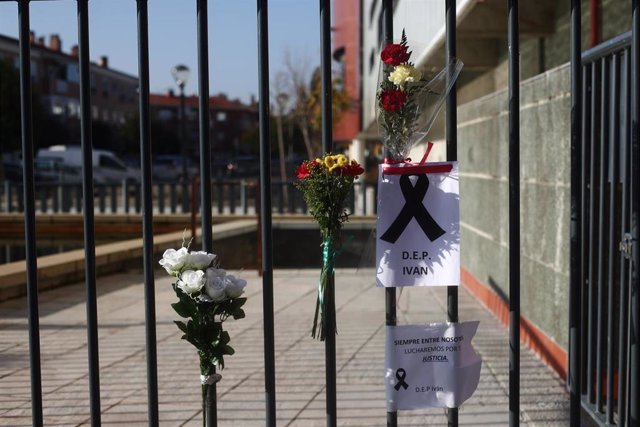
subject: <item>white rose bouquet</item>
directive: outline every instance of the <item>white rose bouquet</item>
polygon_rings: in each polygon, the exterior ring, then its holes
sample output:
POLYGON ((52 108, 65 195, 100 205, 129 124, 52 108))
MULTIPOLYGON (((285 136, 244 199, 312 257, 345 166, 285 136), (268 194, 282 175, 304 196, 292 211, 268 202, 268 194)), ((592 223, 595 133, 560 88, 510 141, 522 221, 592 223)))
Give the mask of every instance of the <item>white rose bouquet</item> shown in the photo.
MULTIPOLYGON (((247 299, 241 297, 247 282, 230 274, 218 267, 217 255, 201 251, 190 251, 184 246, 177 250, 167 249, 159 263, 176 280, 173 286, 179 301, 171 305, 177 313, 188 321, 173 321, 183 333, 182 338, 196 347, 199 356, 204 410, 208 387, 221 379, 220 375, 215 373, 215 368, 224 369, 224 356, 234 354, 234 349, 229 345, 230 339, 229 333, 223 330, 223 322, 230 317, 240 319, 246 317, 242 307, 247 299)), ((203 418, 203 425, 207 422, 203 418)))

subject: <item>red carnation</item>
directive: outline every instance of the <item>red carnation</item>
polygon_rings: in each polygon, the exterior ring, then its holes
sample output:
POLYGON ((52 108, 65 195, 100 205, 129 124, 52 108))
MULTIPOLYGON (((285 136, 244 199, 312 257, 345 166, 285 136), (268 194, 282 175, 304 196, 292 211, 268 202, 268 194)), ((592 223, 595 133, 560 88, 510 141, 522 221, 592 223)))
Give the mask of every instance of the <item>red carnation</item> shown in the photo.
POLYGON ((364 171, 360 164, 359 164, 354 160, 352 160, 350 164, 344 167, 343 168, 343 174, 349 176, 357 176, 363 173, 364 171))
POLYGON ((407 99, 407 95, 404 91, 397 89, 386 89, 382 91, 380 96, 380 100, 384 110, 387 111, 399 111, 403 106, 407 99))
POLYGON ((404 46, 400 44, 387 44, 381 53, 382 61, 386 64, 394 66, 407 62, 409 60, 410 54, 407 50, 407 46, 404 46))
POLYGON ((308 165, 309 161, 305 161, 298 167, 296 171, 297 177, 299 179, 304 179, 310 176, 311 174, 310 169, 308 165))

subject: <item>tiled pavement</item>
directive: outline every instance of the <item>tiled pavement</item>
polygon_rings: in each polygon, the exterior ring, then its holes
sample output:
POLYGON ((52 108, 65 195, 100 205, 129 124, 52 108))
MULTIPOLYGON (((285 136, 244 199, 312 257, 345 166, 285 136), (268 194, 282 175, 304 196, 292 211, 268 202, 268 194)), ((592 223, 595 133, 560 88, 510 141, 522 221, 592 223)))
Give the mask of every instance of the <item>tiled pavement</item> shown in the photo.
MULTIPOLYGON (((384 291, 373 286, 373 270, 341 270, 336 274, 338 318, 337 358, 338 424, 348 426, 386 426, 386 411, 383 382, 384 346, 384 291)), ((147 425, 147 404, 143 291, 141 272, 131 272, 98 279, 98 313, 99 319, 102 425, 147 425)), ((324 398, 324 346, 309 337, 318 275, 317 270, 281 270, 274 273, 275 299, 277 411, 278 426, 325 426, 324 398)), ((83 283, 40 293, 40 312, 45 425, 89 425, 86 330, 83 283)), ((245 320, 226 322, 237 354, 227 358, 222 380, 218 387, 219 426, 264 426, 264 400, 261 279, 251 270, 241 275, 249 280, 245 320)), ((180 333, 172 322, 176 317, 169 305, 175 298, 168 277, 158 270, 156 287, 160 420, 162 426, 200 426, 200 386, 196 353, 189 344, 179 339, 180 333)), ((460 425, 508 426, 508 332, 462 288, 459 305, 460 321, 480 320, 480 327, 473 342, 484 362, 477 392, 460 408, 460 425)), ((0 425, 31 425, 28 342, 26 324, 26 300, 20 299, 0 304, 0 425)), ((560 378, 543 365, 529 350, 521 348, 521 425, 568 425, 568 395, 560 378)), ((445 317, 446 291, 440 288, 404 289, 400 296, 398 319, 400 324, 442 321, 445 317)), ((399 425, 447 425, 444 409, 399 412, 399 425)))

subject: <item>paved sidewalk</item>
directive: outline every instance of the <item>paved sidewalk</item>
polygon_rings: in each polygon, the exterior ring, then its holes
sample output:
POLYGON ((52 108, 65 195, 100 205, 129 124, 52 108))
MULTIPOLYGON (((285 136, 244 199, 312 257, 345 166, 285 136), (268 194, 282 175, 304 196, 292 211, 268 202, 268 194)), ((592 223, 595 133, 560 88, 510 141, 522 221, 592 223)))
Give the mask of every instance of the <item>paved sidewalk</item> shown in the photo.
MULTIPOLYGON (((386 426, 386 413, 383 380, 384 350, 384 290, 375 288, 373 270, 340 270, 336 274, 338 321, 337 356, 338 424, 348 426, 386 426)), ((324 346, 309 337, 318 275, 317 270, 281 270, 275 272, 275 299, 277 411, 278 426, 325 426, 324 365, 324 346)), ((147 409, 143 291, 141 271, 99 278, 100 367, 102 425, 146 425, 147 409)), ((45 425, 89 425, 86 329, 83 285, 79 284, 40 293, 42 365, 45 425)), ((241 275, 249 280, 245 320, 226 322, 237 354, 227 358, 222 381, 218 387, 219 426, 264 426, 264 396, 261 281, 254 272, 245 271, 241 275)), ((162 426, 200 426, 200 389, 197 357, 192 345, 179 339, 180 333, 172 322, 177 317, 169 306, 175 299, 169 278, 158 270, 156 284, 160 417, 162 426)), ((505 329, 461 287, 459 307, 460 321, 480 320, 480 327, 473 342, 483 361, 480 383, 476 393, 460 408, 460 425, 508 426, 508 335, 505 329)), ((19 299, 0 304, 0 425, 31 425, 28 342, 26 323, 26 299, 19 299)), ((521 424, 529 426, 568 425, 568 395, 561 380, 526 349, 521 349, 521 424)), ((400 297, 398 317, 399 324, 435 322, 445 320, 446 290, 441 288, 404 289, 400 297)), ((447 425, 444 409, 425 411, 404 411, 399 414, 399 425, 447 425)))

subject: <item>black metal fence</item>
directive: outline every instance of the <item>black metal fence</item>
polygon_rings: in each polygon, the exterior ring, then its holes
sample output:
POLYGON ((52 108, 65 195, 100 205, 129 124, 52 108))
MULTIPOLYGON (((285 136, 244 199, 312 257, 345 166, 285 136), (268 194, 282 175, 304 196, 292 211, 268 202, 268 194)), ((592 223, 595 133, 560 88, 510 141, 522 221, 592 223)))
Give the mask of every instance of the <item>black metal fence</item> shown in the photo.
POLYGON ((632 33, 628 32, 582 54, 582 69, 583 125, 580 184, 582 221, 581 232, 581 263, 580 278, 582 286, 581 315, 582 339, 580 353, 582 406, 599 425, 638 425, 631 414, 638 411, 637 377, 639 367, 633 357, 633 346, 637 344, 637 317, 634 326, 633 299, 637 297, 637 267, 631 260, 633 241, 632 232, 632 218, 637 218, 638 211, 633 209, 633 188, 638 186, 637 164, 633 164, 632 130, 637 122, 632 115, 632 98, 638 79, 637 68, 632 68, 632 33))
MULTIPOLYGON (((253 215, 259 213, 259 181, 248 180, 212 180, 210 186, 214 213, 229 215, 253 215)), ((188 183, 175 182, 155 183, 151 185, 151 208, 154 214, 177 213, 188 213, 200 211, 202 201, 198 179, 188 183)), ((120 184, 94 184, 93 208, 96 213, 105 214, 117 214, 142 213, 143 184, 124 181, 120 184)), ((36 183, 34 191, 35 195, 35 209, 37 213, 81 213, 83 208, 83 193, 81 184, 36 183)), ((307 212, 307 206, 300 192, 295 190, 293 182, 271 182, 272 209, 275 214, 303 214, 307 212)), ((349 211, 357 215, 374 215, 376 211, 377 185, 360 181, 355 183, 349 199, 349 211)), ((23 184, 6 181, 0 188, 0 212, 9 213, 21 213, 25 211, 23 184)))
MULTIPOLYGON (((639 346, 638 221, 640 193, 639 88, 640 0, 632 0, 633 24, 630 49, 622 44, 584 54, 584 72, 580 64, 581 0, 571 0, 571 22, 572 97, 571 106, 571 171, 570 380, 572 425, 580 425, 580 403, 602 423, 639 425, 639 346)), ((83 155, 82 197, 76 197, 75 207, 84 213, 85 269, 91 422, 96 427, 101 421, 99 353, 97 334, 94 211, 97 193, 98 206, 113 203, 113 193, 93 183, 88 11, 88 0, 76 0, 78 20, 82 151, 83 155)), ((25 219, 25 234, 31 385, 32 419, 35 426, 43 425, 35 222, 37 200, 43 201, 35 186, 32 126, 29 0, 0 0, 17 2, 19 22, 20 80, 22 128, 23 185, 18 189, 25 219)), ((154 195, 163 191, 152 186, 149 104, 148 0, 137 0, 138 35, 141 186, 135 192, 143 219, 146 339, 149 425, 159 425, 153 262, 153 233, 154 195)), ((270 174, 268 27, 267 0, 256 0, 259 54, 260 180, 264 332, 266 425, 275 427, 276 413, 273 305, 272 226, 273 194, 278 201, 278 190, 273 191, 270 174)), ((519 254, 519 188, 518 0, 508 0, 510 117, 510 296, 510 425, 519 425, 519 270, 517 261, 519 254)), ((207 0, 196 0, 197 10, 200 113, 200 190, 203 250, 212 251, 212 194, 218 185, 210 185, 209 99, 207 0)), ((331 150, 330 0, 319 0, 323 118, 322 137, 324 151, 331 150)), ((336 426, 335 337, 326 341, 327 426, 336 426)), ((447 160, 456 160, 456 98, 454 89, 447 101, 447 160)), ((456 55, 456 0, 446 0, 446 45, 448 58, 456 55)), ((385 40, 393 40, 393 0, 383 0, 385 40)), ((386 324, 395 324, 395 288, 387 289, 386 324)), ((457 288, 448 289, 448 319, 457 322, 457 288)), ((215 387, 210 388, 207 425, 216 425, 215 387)), ((458 425, 457 409, 449 410, 449 425, 458 425)), ((396 413, 388 413, 387 424, 396 425, 396 413)))

